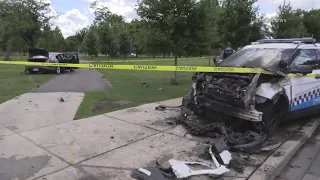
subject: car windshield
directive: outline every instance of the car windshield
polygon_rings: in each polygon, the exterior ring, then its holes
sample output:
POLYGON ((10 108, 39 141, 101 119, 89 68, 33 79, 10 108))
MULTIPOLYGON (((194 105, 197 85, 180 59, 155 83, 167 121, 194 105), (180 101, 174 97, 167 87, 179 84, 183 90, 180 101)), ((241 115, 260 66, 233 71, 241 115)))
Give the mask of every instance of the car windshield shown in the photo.
POLYGON ((270 48, 250 48, 248 49, 244 49, 237 52, 227 58, 220 63, 219 66, 238 66, 245 67, 264 68, 274 63, 271 62, 273 62, 277 63, 281 60, 287 60, 291 57, 294 52, 295 49, 270 48))

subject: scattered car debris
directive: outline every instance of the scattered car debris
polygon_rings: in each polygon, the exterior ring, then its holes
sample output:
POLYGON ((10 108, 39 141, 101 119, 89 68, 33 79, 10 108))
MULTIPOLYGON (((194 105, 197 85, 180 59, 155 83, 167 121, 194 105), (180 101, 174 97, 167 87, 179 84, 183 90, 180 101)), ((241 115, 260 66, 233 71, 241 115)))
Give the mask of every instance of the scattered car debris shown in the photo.
POLYGON ((232 159, 229 163, 227 167, 227 168, 232 169, 239 173, 243 173, 244 171, 244 166, 237 161, 238 160, 232 159))
POLYGON ((65 101, 61 96, 59 100, 61 102, 65 102, 65 101))
POLYGON ((211 177, 215 177, 220 176, 225 173, 231 171, 225 166, 228 165, 232 158, 232 156, 230 152, 226 150, 221 153, 213 153, 210 146, 209 152, 213 161, 214 165, 208 165, 204 163, 198 162, 194 162, 180 161, 173 159, 169 159, 170 168, 164 168, 156 161, 157 168, 141 168, 133 170, 132 174, 131 176, 136 179, 143 180, 163 180, 176 179, 187 178, 191 176, 204 175, 210 175, 211 177))
POLYGON ((173 159, 172 158, 169 162, 173 170, 173 171, 177 177, 178 178, 186 178, 191 176, 202 175, 208 175, 208 174, 212 175, 216 175, 218 176, 230 171, 230 170, 225 167, 224 165, 220 165, 220 166, 213 169, 212 167, 203 163, 195 162, 178 161, 173 159), (199 170, 194 170, 195 166, 201 167, 201 169, 199 170))
POLYGON ((142 87, 150 87, 148 83, 149 82, 141 82, 142 87))
POLYGON ((158 105, 158 107, 157 105, 155 109, 158 110, 163 111, 167 109, 167 108, 174 109, 181 108, 182 106, 183 105, 177 106, 172 106, 158 105))
POLYGON ((173 174, 169 174, 162 170, 158 168, 138 168, 140 169, 136 169, 132 172, 131 177, 140 180, 170 180, 175 179, 175 175, 173 174))

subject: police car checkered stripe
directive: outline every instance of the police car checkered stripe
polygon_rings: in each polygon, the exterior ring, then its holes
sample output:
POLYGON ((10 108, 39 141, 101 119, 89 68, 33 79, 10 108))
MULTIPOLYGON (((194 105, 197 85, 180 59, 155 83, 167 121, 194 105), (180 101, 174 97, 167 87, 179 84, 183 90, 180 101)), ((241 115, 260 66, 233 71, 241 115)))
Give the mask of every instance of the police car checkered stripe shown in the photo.
POLYGON ((315 89, 317 90, 314 90, 305 94, 303 94, 299 96, 294 98, 293 101, 292 106, 296 106, 310 100, 315 98, 319 96, 320 96, 320 89, 315 89))

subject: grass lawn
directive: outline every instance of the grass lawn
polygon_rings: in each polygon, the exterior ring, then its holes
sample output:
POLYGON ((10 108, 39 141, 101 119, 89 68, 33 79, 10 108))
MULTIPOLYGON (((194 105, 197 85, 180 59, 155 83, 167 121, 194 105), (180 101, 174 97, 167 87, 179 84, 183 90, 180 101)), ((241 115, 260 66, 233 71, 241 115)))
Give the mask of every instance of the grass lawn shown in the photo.
MULTIPOLYGON (((33 75, 28 75, 24 74, 24 66, 18 65, 6 65, 0 64, 0 103, 2 103, 15 97, 24 93, 26 93, 30 90, 40 85, 45 83, 56 75, 53 74, 33 75)), ((12 56, 12 60, 21 61, 26 59, 25 57, 17 56, 12 56)), ((1 55, 0 57, 1 61, 3 58, 1 55)))
MULTIPOLYGON (((126 70, 106 70, 100 69, 98 70, 104 74, 104 78, 111 82, 113 86, 107 93, 101 92, 86 93, 83 101, 78 110, 75 119, 78 119, 113 111, 139 105, 147 103, 181 97, 188 93, 191 87, 191 78, 194 72, 178 72, 178 85, 172 85, 170 80, 173 76, 173 72, 142 71, 126 70), (132 103, 123 106, 114 102, 121 101, 121 100, 129 101, 132 103), (147 82, 150 87, 143 87, 140 82, 147 82)), ((177 65, 189 65, 208 66, 208 58, 202 58, 200 59, 195 58, 188 60, 180 60, 177 65)), ((127 64, 154 65, 173 65, 173 61, 160 61, 148 62, 138 62, 124 63, 127 64)))

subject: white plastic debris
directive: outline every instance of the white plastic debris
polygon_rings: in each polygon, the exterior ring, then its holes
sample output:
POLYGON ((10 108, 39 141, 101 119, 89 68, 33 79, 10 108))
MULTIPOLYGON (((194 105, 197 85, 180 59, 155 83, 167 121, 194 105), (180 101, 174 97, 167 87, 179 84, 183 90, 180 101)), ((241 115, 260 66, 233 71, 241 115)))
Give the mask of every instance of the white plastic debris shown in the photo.
POLYGON ((220 153, 220 156, 223 162, 228 165, 230 162, 232 158, 232 154, 227 150, 224 150, 224 151, 220 153))
POLYGON ((139 168, 138 171, 139 171, 147 175, 147 176, 151 176, 151 172, 143 168, 139 168))
POLYGON ((225 173, 231 171, 228 169, 223 165, 215 169, 214 169, 210 166, 202 163, 196 162, 176 161, 178 160, 170 159, 169 162, 173 170, 173 171, 177 177, 178 178, 186 178, 191 176, 200 175, 212 174, 213 175, 221 175, 225 173), (204 169, 199 170, 195 170, 191 169, 188 165, 199 165, 204 167, 204 169))
POLYGON ((219 163, 212 152, 212 146, 209 147, 209 152, 214 163, 217 168, 221 165, 219 163))

